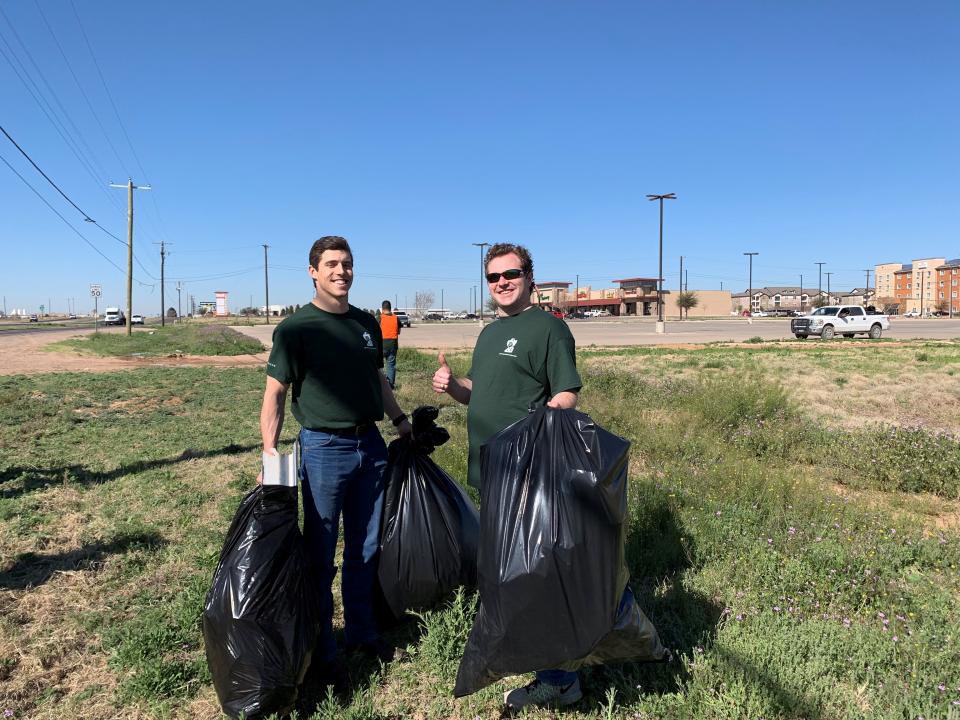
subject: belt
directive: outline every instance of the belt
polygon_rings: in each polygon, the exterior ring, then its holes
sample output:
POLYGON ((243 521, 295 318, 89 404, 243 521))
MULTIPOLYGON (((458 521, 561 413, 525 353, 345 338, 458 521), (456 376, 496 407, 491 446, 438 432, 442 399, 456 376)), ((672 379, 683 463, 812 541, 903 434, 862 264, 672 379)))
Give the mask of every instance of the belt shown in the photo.
POLYGON ((341 428, 312 428, 312 430, 340 436, 360 436, 377 427, 374 422, 367 422, 358 425, 341 428))

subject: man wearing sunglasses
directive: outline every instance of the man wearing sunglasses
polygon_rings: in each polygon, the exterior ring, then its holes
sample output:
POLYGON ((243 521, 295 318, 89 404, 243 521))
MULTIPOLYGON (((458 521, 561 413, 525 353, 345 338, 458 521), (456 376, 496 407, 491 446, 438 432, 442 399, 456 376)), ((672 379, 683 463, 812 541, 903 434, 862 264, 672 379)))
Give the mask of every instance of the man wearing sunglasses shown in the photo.
MULTIPOLYGON (((471 370, 466 378, 454 377, 442 353, 437 357, 440 365, 433 378, 433 391, 448 394, 460 403, 468 405, 468 482, 476 488, 480 488, 480 447, 492 436, 526 416, 531 404, 560 408, 575 408, 582 384, 575 363, 575 341, 566 323, 532 304, 531 295, 534 290, 533 262, 528 249, 518 245, 499 243, 491 246, 485 258, 487 286, 496 307, 497 320, 483 329, 474 348, 471 370)), ((539 671, 534 682, 505 694, 505 703, 515 710, 532 704, 569 705, 583 697, 577 674, 558 670, 539 671)))

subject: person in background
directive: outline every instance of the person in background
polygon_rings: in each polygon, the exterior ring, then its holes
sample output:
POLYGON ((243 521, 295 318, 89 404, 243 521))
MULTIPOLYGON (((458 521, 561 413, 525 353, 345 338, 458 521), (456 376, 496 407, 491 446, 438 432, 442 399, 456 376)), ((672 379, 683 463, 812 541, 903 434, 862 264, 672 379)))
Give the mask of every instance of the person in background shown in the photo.
POLYGON ((387 450, 376 424, 387 415, 403 437, 412 431, 382 371, 383 355, 380 327, 370 314, 349 304, 348 296, 354 277, 353 254, 345 238, 328 235, 317 240, 310 250, 308 271, 316 286, 314 298, 275 328, 260 416, 260 426, 264 453, 275 454, 282 427, 287 394, 291 395, 291 411, 301 426, 299 437, 301 452, 300 475, 304 517, 304 537, 309 561, 316 572, 320 631, 311 674, 318 674, 322 685, 343 685, 344 667, 336 661, 336 646, 332 629, 333 608, 332 583, 336 573, 335 558, 342 514, 344 532, 342 590, 345 649, 387 662, 393 658, 395 650, 380 639, 373 615, 373 583, 383 499, 383 474, 387 461, 387 450))
POLYGON ((395 388, 396 366, 396 360, 398 349, 398 338, 401 330, 397 316, 393 314, 390 300, 384 300, 381 305, 381 311, 379 321, 383 340, 384 374, 391 388, 395 388))
MULTIPOLYGON (((480 448, 489 438, 527 415, 531 404, 559 408, 575 408, 582 383, 576 368, 574 339, 566 323, 532 304, 531 297, 534 287, 533 262, 528 249, 518 245, 499 243, 490 247, 485 259, 486 277, 489 292, 496 305, 497 321, 483 328, 474 348, 471 370, 466 378, 454 377, 442 353, 437 357, 440 365, 433 378, 433 391, 448 394, 457 401, 468 406, 468 482, 475 487, 480 488, 480 448)), ((559 670, 541 670, 531 683, 504 694, 505 705, 514 710, 530 705, 570 705, 583 697, 578 673, 559 670)))

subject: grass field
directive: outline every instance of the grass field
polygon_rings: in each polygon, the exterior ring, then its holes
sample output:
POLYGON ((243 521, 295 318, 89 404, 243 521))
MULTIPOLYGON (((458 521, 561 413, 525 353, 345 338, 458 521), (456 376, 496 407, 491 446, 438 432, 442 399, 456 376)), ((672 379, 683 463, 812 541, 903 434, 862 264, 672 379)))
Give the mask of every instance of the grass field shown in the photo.
MULTIPOLYGON (((681 656, 676 665, 596 668, 583 672, 586 700, 567 712, 530 711, 530 718, 960 718, 960 647, 957 606, 960 601, 960 447, 956 441, 959 345, 927 342, 873 346, 845 343, 808 349, 795 343, 679 350, 647 348, 579 353, 585 383, 582 405, 599 423, 633 440, 630 531, 627 552, 636 594, 668 645, 681 656)), ((203 653, 198 618, 228 521, 258 471, 258 411, 264 375, 253 369, 184 368, 0 378, 0 709, 17 718, 213 718, 219 715, 203 653)), ((356 690, 348 700, 324 699, 309 687, 301 718, 497 718, 504 682, 462 701, 451 698, 453 679, 475 608, 475 597, 462 594, 389 635, 410 650, 410 658, 383 668, 354 663, 349 667, 356 690)), ((428 385, 435 359, 406 349, 400 354, 399 397, 405 409, 434 399, 428 385)), ((453 438, 434 458, 456 478, 466 476, 465 409, 443 399, 441 419, 453 438)), ((446 355, 457 373, 465 371, 469 355, 446 355)), ((283 436, 292 439, 296 424, 289 418, 283 436)))
POLYGON ((260 342, 221 324, 172 324, 165 327, 146 327, 134 330, 130 337, 123 333, 97 333, 69 339, 48 345, 46 349, 53 351, 68 349, 96 355, 109 356, 127 356, 212 355, 224 356, 262 353, 264 348, 260 342))

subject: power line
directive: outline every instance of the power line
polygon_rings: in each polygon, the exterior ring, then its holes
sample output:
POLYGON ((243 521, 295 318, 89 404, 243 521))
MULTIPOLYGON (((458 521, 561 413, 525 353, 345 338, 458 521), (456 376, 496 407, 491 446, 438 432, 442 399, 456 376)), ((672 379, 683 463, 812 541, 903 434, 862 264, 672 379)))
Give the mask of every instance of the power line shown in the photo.
POLYGON ((41 17, 61 55, 66 65, 89 109, 105 138, 110 148, 120 164, 125 174, 130 175, 123 161, 109 137, 104 126, 96 112, 89 97, 81 84, 54 31, 47 19, 38 0, 33 0, 41 17))
MULTIPOLYGON (((0 154, 0 160, 55 214, 76 234, 97 253, 120 272, 124 273, 123 269, 101 251, 44 198, 40 192, 35 188, 0 154)), ((153 287, 153 285, 136 280, 141 286, 149 287, 153 287)))
MULTIPOLYGON (((68 196, 64 192, 37 164, 31 157, 12 137, 1 125, 0 130, 7 138, 30 163, 59 194, 82 215, 85 221, 93 224, 99 229, 122 245, 127 246, 124 241, 99 224, 96 220, 93 219, 83 210, 68 196)), ((155 280, 157 279, 143 264, 136 256, 134 256, 136 261, 148 276, 155 280)))
MULTIPOLYGON (((149 183, 149 178, 140 160, 121 117, 100 65, 97 59, 74 2, 71 0, 71 6, 79 28, 84 41, 121 130, 139 170, 145 181, 149 183)), ((151 199, 157 218, 158 225, 162 235, 166 235, 163 221, 160 214, 155 195, 151 195, 151 199)))

